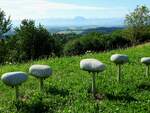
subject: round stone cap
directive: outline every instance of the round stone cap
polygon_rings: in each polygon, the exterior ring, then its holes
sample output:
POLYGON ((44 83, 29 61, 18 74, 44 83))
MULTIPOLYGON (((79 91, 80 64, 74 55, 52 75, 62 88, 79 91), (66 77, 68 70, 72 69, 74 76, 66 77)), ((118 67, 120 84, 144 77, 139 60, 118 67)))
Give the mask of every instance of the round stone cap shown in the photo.
POLYGON ((32 65, 29 69, 29 73, 38 78, 45 78, 49 77, 52 73, 52 68, 51 70, 50 66, 46 65, 32 65))
POLYGON ((141 59, 141 63, 143 63, 147 65, 150 65, 150 57, 144 57, 142 58, 141 59))
POLYGON ((115 63, 118 64, 123 64, 127 62, 128 62, 128 56, 127 55, 119 54, 115 54, 111 56, 110 60, 115 63))
POLYGON ((80 61, 80 69, 90 72, 103 72, 101 71, 105 70, 105 65, 103 63, 96 59, 84 59, 80 61))
POLYGON ((7 73, 6 73, 1 76, 1 80, 7 85, 10 86, 14 86, 19 85, 25 81, 26 81, 28 77, 26 73, 22 72, 9 72, 7 73))

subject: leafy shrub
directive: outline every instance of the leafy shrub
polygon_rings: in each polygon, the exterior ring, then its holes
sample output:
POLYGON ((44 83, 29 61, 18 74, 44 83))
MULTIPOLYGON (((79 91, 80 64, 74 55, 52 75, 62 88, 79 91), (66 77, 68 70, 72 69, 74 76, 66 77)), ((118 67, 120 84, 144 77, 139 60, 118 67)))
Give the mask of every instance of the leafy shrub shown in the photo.
POLYGON ((80 35, 78 34, 73 33, 65 34, 59 34, 55 33, 55 34, 50 35, 57 40, 61 45, 62 46, 63 46, 69 41, 80 37, 80 35))
POLYGON ((77 55, 86 53, 88 51, 98 52, 112 50, 112 49, 121 48, 127 47, 131 45, 130 41, 124 38, 123 39, 122 32, 123 31, 116 31, 111 34, 103 34, 95 32, 91 33, 90 33, 79 38, 72 41, 70 41, 65 45, 64 49, 64 53, 67 55, 77 55))
POLYGON ((111 38, 109 40, 109 44, 108 44, 110 49, 123 48, 131 46, 131 41, 125 38, 124 39, 123 32, 125 31, 121 30, 117 30, 111 33, 111 38))
POLYGON ((103 51, 107 49, 107 41, 109 36, 104 35, 100 33, 92 32, 94 33, 90 33, 80 38, 70 41, 65 45, 64 50, 64 54, 67 55, 76 55, 83 54, 87 51, 95 51, 93 52, 103 51))
POLYGON ((83 46, 79 39, 75 39, 77 40, 70 41, 65 45, 64 50, 64 54, 67 55, 76 55, 83 54, 84 53, 83 48, 83 46))

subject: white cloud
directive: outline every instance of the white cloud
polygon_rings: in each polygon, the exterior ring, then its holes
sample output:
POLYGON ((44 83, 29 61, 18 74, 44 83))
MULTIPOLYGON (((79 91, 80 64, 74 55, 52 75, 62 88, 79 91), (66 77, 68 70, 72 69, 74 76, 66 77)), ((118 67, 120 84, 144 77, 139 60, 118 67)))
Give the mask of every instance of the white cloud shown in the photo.
POLYGON ((86 11, 84 12, 91 11, 95 12, 102 11, 114 11, 123 10, 125 9, 120 7, 114 8, 101 7, 89 6, 85 6, 73 4, 57 3, 53 3, 46 0, 0 0, 0 8, 4 10, 7 13, 5 14, 12 15, 10 16, 14 19, 21 19, 28 18, 32 19, 43 18, 55 17, 54 18, 59 16, 63 17, 64 16, 65 18, 65 13, 64 13, 61 15, 56 15, 58 14, 54 12, 65 11, 83 11, 81 12, 86 11))

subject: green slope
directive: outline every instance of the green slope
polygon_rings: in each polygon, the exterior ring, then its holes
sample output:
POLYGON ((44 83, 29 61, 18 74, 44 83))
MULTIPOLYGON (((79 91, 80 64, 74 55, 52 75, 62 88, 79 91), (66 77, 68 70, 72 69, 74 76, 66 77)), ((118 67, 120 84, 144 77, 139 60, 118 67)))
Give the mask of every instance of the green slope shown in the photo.
POLYGON ((58 58, 43 59, 38 61, 33 61, 23 64, 10 65, 0 66, 0 75, 6 72, 15 71, 23 71, 28 72, 28 68, 33 64, 45 64, 50 65, 53 69, 53 75, 44 82, 45 88, 45 92, 42 96, 42 102, 41 97, 38 90, 38 80, 35 78, 30 76, 28 81, 20 86, 20 90, 22 102, 17 106, 19 110, 16 110, 16 106, 14 100, 15 93, 13 88, 6 86, 0 81, 0 113, 6 113, 4 112, 10 113, 17 112, 38 113, 46 112, 51 113, 55 112, 66 113, 96 113, 100 112, 111 113, 150 113, 150 77, 148 78, 145 77, 145 66, 140 63, 140 58, 146 56, 150 56, 150 43, 146 43, 148 44, 141 45, 133 48, 129 48, 124 50, 117 50, 109 52, 103 53, 90 53, 83 56, 68 57, 58 58), (107 68, 104 72, 99 74, 96 79, 97 90, 99 95, 100 99, 95 100, 90 93, 91 83, 91 76, 86 72, 80 70, 79 65, 81 58, 95 58, 101 61, 106 64, 107 68), (121 83, 117 83, 116 78, 116 66, 110 62, 110 56, 115 53, 121 53, 129 55, 130 63, 123 65, 123 79, 121 83))

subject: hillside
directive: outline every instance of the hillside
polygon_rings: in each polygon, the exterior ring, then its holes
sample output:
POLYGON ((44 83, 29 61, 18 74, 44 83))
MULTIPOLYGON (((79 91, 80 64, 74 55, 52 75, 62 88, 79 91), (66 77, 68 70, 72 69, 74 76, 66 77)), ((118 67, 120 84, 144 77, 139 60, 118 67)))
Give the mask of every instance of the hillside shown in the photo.
MULTIPOLYGON (((6 72, 17 71, 23 71, 28 72, 29 67, 33 64, 46 64, 51 66, 53 70, 53 75, 47 79, 44 83, 45 87, 45 92, 42 96, 42 100, 38 92, 38 80, 35 78, 30 76, 27 82, 23 84, 20 88, 22 103, 18 106, 19 112, 36 113, 40 113, 44 112, 53 113, 57 112, 62 113, 96 113, 100 112, 111 113, 117 112, 118 113, 150 113, 150 78, 145 78, 145 67, 140 62, 140 58, 146 56, 150 56, 150 43, 149 43, 135 47, 122 50, 116 50, 104 53, 90 53, 83 56, 79 56, 58 58, 43 59, 38 61, 31 61, 27 63, 23 64, 10 65, 0 66, 0 75, 6 72), (97 76, 96 81, 97 89, 101 99, 93 99, 90 93, 91 81, 91 76, 86 72, 80 70, 79 65, 81 58, 95 58, 105 63, 107 67, 105 71, 97 76), (123 66, 123 71, 124 75, 121 83, 116 83, 116 67, 110 60, 110 56, 115 53, 121 53, 129 55, 129 63, 123 66)), ((12 100, 14 100, 15 92, 13 88, 6 86, 0 81, 0 113, 8 113, 17 112, 15 104, 12 100)))

